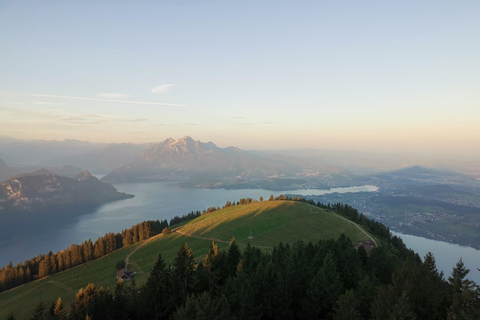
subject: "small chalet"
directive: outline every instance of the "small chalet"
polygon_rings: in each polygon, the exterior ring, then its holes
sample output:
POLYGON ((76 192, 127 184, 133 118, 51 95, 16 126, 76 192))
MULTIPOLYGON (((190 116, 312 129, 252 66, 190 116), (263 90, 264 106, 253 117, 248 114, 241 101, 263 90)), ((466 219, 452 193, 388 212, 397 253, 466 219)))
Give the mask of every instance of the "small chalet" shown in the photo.
POLYGON ((124 269, 122 269, 117 272, 117 280, 126 281, 131 280, 134 274, 133 273, 128 271, 124 269))
POLYGON ((375 245, 372 240, 360 240, 355 247, 356 248, 363 247, 368 255, 370 255, 370 253, 373 249, 375 245))

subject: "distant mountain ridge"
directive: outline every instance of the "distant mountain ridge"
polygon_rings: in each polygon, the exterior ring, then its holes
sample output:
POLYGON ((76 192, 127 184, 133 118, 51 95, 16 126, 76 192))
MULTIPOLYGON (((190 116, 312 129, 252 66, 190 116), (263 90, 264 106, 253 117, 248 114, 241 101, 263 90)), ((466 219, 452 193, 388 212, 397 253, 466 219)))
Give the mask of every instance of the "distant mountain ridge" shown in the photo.
POLYGON ((152 145, 145 150, 129 164, 115 170, 101 180, 113 183, 123 182, 173 180, 184 181, 199 181, 199 183, 211 181, 230 181, 234 179, 241 181, 256 181, 268 179, 288 178, 293 179, 321 179, 332 182, 336 179, 347 179, 352 174, 338 167, 325 165, 313 160, 274 155, 260 156, 245 152, 235 147, 220 148, 212 142, 203 142, 197 141, 188 136, 176 140, 169 138, 161 142, 152 145))
POLYGON ((41 212, 67 208, 78 208, 98 205, 106 202, 134 197, 132 195, 118 192, 112 185, 100 181, 94 177, 87 171, 83 171, 73 178, 64 177, 53 173, 46 169, 41 169, 30 173, 20 174, 12 177, 0 184, 0 213, 21 212, 41 212))
POLYGON ((102 145, 83 154, 72 156, 67 156, 55 158, 44 162, 44 165, 53 166, 68 164, 87 169, 91 172, 101 174, 106 174, 121 166, 134 160, 149 144, 118 143, 120 144, 110 144, 102 145))
POLYGON ((15 169, 11 168, 1 159, 0 160, 0 182, 1 182, 16 174, 17 173, 18 173, 15 169))
MULTIPOLYGON (((55 158, 80 155, 93 150, 101 146, 103 144, 90 143, 92 142, 67 139, 62 141, 52 140, 26 140, 2 137, 0 135, 0 157, 8 163, 18 165, 38 165, 50 159, 55 158)), ((55 166, 66 164, 64 163, 55 164, 55 166)))

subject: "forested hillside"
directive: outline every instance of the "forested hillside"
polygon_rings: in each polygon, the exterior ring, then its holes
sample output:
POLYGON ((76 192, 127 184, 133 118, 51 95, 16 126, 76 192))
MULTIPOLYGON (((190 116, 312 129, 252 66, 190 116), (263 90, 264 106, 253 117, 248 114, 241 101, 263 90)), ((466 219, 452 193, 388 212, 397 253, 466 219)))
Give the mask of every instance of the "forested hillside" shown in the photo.
POLYGON ((42 301, 26 319, 264 319, 477 319, 480 315, 480 290, 478 285, 466 279, 468 271, 460 260, 450 276, 445 277, 436 269, 434 257, 429 253, 423 260, 414 252, 405 247, 401 239, 391 235, 386 227, 365 217, 352 208, 339 204, 327 206, 311 202, 275 201, 272 197, 272 201, 256 202, 246 198, 241 201, 246 205, 227 203, 223 210, 212 209, 173 219, 180 222, 199 216, 181 226, 182 234, 165 232, 160 238, 137 250, 130 263, 145 267, 145 261, 157 247, 155 262, 148 275, 126 282, 119 282, 112 288, 91 283, 83 287, 75 294, 71 292, 49 302, 42 301), (318 240, 282 241, 282 235, 289 239, 294 236, 287 231, 276 233, 276 229, 290 226, 297 233, 296 223, 310 217, 309 223, 330 215, 337 216, 339 220, 346 218, 371 235, 377 244, 369 254, 361 246, 357 249, 350 237, 343 235, 335 238, 319 236, 318 240), (281 220, 282 224, 265 231, 266 237, 256 236, 244 240, 242 232, 225 244, 225 237, 236 223, 239 227, 249 221, 248 229, 281 220), (279 238, 275 247, 250 245, 272 241, 273 236, 279 238), (189 243, 193 244, 202 254, 196 254, 189 243))

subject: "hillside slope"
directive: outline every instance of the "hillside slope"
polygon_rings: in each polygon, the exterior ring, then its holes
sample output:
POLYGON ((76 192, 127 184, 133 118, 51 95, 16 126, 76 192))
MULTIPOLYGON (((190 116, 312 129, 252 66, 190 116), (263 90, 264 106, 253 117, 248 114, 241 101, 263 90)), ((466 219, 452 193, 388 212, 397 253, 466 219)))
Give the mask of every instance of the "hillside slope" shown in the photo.
POLYGON ((50 276, 44 279, 32 282, 0 294, 0 320, 11 312, 15 312, 17 319, 28 319, 37 304, 42 301, 49 304, 61 296, 67 306, 73 301, 75 292, 90 282, 100 285, 115 287, 115 263, 128 257, 130 270, 137 271, 136 282, 139 286, 145 282, 155 260, 160 252, 167 263, 173 261, 181 245, 185 242, 194 250, 197 259, 202 259, 207 252, 213 238, 218 243, 220 248, 227 246, 233 236, 242 248, 248 243, 268 251, 280 242, 292 243, 298 240, 315 241, 322 239, 338 238, 341 234, 345 234, 355 241, 369 238, 358 226, 330 211, 322 210, 304 203, 288 201, 265 201, 230 207, 201 216, 173 230, 177 231, 167 236, 160 235, 132 246, 120 249, 101 259, 89 262, 70 270, 50 276), (251 231, 253 238, 249 239, 251 231))

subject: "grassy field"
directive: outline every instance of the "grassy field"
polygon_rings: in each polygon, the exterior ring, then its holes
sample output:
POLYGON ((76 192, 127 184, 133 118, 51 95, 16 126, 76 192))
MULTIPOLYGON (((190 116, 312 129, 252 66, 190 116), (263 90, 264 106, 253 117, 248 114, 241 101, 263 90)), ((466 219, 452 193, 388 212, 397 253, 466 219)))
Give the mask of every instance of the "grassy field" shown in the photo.
POLYGON ((227 247, 230 240, 235 237, 241 248, 248 244, 268 250, 280 242, 291 243, 301 239, 305 241, 317 241, 321 239, 337 238, 343 233, 347 235, 354 241, 366 239, 366 235, 353 224, 330 212, 313 207, 304 203, 288 201, 265 201, 248 205, 230 207, 202 216, 179 227, 178 232, 167 236, 159 235, 154 238, 127 248, 123 248, 98 260, 86 263, 71 270, 50 276, 44 279, 32 282, 0 294, 0 320, 4 319, 13 311, 18 319, 28 319, 38 303, 44 302, 49 305, 60 296, 67 306, 72 302, 77 291, 89 283, 93 283, 97 286, 115 287, 115 264, 129 256, 128 269, 139 273, 135 277, 138 286, 144 283, 154 262, 160 252, 167 265, 175 259, 176 253, 184 242, 188 243, 198 260, 203 259, 213 238, 221 248, 227 247), (254 239, 248 239, 251 231, 254 239))

